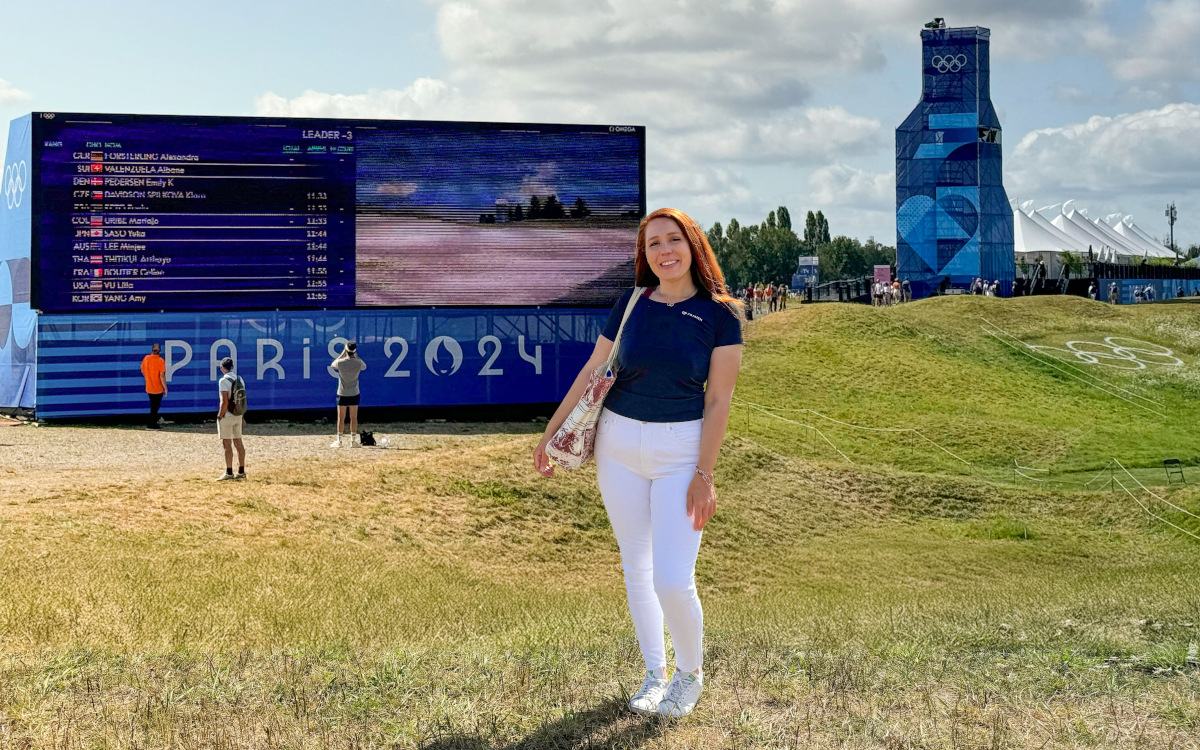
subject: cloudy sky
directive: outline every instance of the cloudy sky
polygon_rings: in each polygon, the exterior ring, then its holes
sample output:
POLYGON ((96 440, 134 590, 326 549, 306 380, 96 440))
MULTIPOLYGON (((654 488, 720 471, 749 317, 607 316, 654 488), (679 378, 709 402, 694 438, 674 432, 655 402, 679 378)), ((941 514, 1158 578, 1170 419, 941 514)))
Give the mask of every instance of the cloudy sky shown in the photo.
POLYGON ((5 43, 0 46, 0 124, 32 110, 231 115, 333 116, 641 124, 648 127, 648 206, 675 205, 703 221, 758 221, 773 207, 786 204, 794 215, 822 207, 836 233, 894 241, 894 130, 920 96, 920 25, 939 14, 952 26, 982 25, 992 29, 992 95, 1004 128, 1005 181, 1010 196, 1042 206, 1073 199, 1093 216, 1124 211, 1154 236, 1166 236, 1165 204, 1178 203, 1177 242, 1200 242, 1200 0, 957 0, 953 3, 912 0, 355 0, 328 2, 254 0, 177 3, 119 0, 95 7, 59 0, 5 4, 5 43))

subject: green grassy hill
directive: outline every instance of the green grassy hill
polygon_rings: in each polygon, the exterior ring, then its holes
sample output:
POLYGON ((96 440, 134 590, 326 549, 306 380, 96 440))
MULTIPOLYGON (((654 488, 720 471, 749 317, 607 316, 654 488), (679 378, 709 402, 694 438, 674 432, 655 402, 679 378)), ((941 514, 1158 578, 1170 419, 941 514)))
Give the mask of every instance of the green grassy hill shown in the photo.
MULTIPOLYGON (((798 306, 752 324, 737 399, 780 409, 810 409, 832 419, 875 428, 911 427, 975 466, 974 470, 912 434, 856 430, 803 410, 777 414, 817 428, 853 462, 939 472, 1010 472, 1014 464, 1067 471, 1099 470, 1114 456, 1127 466, 1160 466, 1165 457, 1196 460, 1200 453, 1200 304, 1115 307, 1075 297, 997 298, 968 296, 931 299, 884 309, 850 305, 798 306), (1069 341, 1086 342, 1075 347, 1108 355, 1091 365, 1064 348, 1069 341), (1141 348, 1142 369, 1123 352, 1104 344, 1111 336, 1116 344, 1141 348), (1025 344, 1053 348, 1031 350, 1025 344)), ((777 420, 745 406, 735 407, 734 428, 744 431, 749 414, 751 434, 761 435, 789 453, 845 460, 812 430, 777 420)))
MULTIPOLYGON (((737 398, 782 411, 820 429, 841 454, 809 429, 739 407, 717 469, 718 513, 705 533, 697 574, 706 620, 706 696, 693 717, 678 727, 640 720, 623 711, 623 693, 637 688, 640 670, 616 549, 590 467, 546 481, 530 465, 541 425, 377 425, 400 449, 370 455, 328 451, 317 435, 309 452, 270 455, 272 438, 247 432, 255 466, 250 482, 214 484, 207 472, 153 469, 154 445, 138 430, 111 429, 111 449, 125 460, 104 475, 54 466, 55 446, 70 445, 80 428, 46 427, 15 434, 45 460, 32 468, 0 472, 0 737, 19 747, 387 747, 412 748, 709 747, 1193 747, 1200 728, 1200 582, 1195 575, 1200 488, 1157 489, 1177 510, 1146 494, 1012 482, 1011 462, 1067 470, 1101 466, 1115 455, 1128 465, 1194 455, 1200 308, 1180 305, 1114 309, 1081 300, 957 298, 884 309, 832 304, 793 309, 752 323, 737 398), (983 333, 984 323, 1038 346, 1122 336, 1169 347, 1184 364, 1104 374, 1106 394, 983 333), (823 417, 876 428, 915 426, 968 465, 908 433, 863 432, 823 417), (1114 396, 1114 392, 1162 411, 1159 418, 1114 396)), ((195 451, 214 451, 212 435, 195 433, 195 451)))

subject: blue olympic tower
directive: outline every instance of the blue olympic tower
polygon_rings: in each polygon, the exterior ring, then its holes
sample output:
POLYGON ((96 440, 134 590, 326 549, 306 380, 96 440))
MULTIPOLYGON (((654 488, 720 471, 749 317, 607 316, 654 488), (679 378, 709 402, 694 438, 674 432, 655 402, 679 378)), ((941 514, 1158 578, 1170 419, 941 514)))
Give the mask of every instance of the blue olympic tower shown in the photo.
POLYGON ((1015 276, 1013 216, 1002 182, 1001 127, 990 97, 989 29, 980 27, 948 28, 941 26, 922 30, 922 94, 920 102, 896 131, 897 247, 897 274, 911 284, 914 297, 923 297, 951 288, 966 288, 975 277, 999 281, 999 294, 1009 297, 1015 276))

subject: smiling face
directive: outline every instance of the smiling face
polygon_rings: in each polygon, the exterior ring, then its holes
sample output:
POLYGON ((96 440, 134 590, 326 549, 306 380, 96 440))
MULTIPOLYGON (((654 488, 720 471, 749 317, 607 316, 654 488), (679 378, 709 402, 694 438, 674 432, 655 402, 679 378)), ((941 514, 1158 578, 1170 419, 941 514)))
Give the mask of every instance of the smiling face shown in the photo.
POLYGON ((658 278, 661 283, 683 278, 690 274, 692 262, 692 252, 682 228, 674 219, 667 217, 657 217, 648 222, 645 229, 645 248, 646 260, 650 269, 658 278))

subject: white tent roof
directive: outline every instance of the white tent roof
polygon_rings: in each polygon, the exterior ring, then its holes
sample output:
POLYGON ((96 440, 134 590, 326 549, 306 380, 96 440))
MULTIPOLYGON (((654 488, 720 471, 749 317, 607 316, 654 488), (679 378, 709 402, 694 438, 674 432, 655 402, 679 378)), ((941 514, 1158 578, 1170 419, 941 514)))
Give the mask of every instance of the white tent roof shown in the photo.
POLYGON ((1156 257, 1156 251, 1150 248, 1144 247, 1141 243, 1133 242, 1122 236, 1102 221, 1097 219, 1089 221, 1100 234, 1108 238, 1110 245, 1122 244, 1133 254, 1139 254, 1144 257, 1156 257))
POLYGON ((1087 243, 1080 244, 1078 240, 1063 232, 1038 212, 1032 209, 1033 201, 1028 201, 1021 205, 1027 217, 1035 224, 1054 237, 1067 249, 1077 252, 1086 252, 1087 243))
POLYGON ((1097 254, 1104 248, 1108 248, 1120 256, 1142 256, 1145 251, 1138 251, 1128 246, 1123 240, 1117 240, 1103 234, 1087 218, 1075 211, 1072 206, 1066 213, 1061 213, 1054 217, 1051 223, 1063 232, 1079 242, 1085 247, 1092 246, 1093 252, 1097 254))
POLYGON ((1122 237, 1128 244, 1145 249, 1148 253, 1150 257, 1174 257, 1164 246, 1160 246, 1155 243, 1148 241, 1136 233, 1122 221, 1117 221, 1111 228, 1112 231, 1122 237))
POLYGON ((1016 253, 1031 253, 1073 251, 1078 253, 1078 244, 1068 236, 1060 232, 1046 221, 1049 231, 1038 223, 1029 215, 1019 209, 1014 211, 1014 248, 1016 253))
POLYGON ((1018 205, 1016 200, 1010 202, 1014 219, 1014 249, 1017 254, 1058 253, 1066 251, 1085 254, 1090 246, 1096 259, 1116 262, 1117 258, 1174 258, 1175 254, 1135 225, 1130 215, 1110 214, 1104 220, 1088 218, 1086 210, 1076 209, 1074 200, 1033 210, 1033 201, 1026 201, 1018 205))
MULTIPOLYGON (((1174 258, 1176 254, 1163 244, 1157 241, 1133 222, 1131 216, 1126 216, 1119 224, 1129 231, 1130 235, 1138 237, 1143 241, 1155 249, 1163 253, 1162 257, 1174 258)), ((1120 231, 1120 227, 1114 227, 1114 230, 1120 231)))

